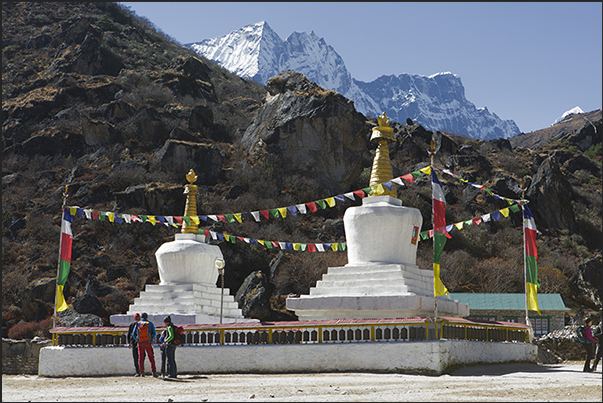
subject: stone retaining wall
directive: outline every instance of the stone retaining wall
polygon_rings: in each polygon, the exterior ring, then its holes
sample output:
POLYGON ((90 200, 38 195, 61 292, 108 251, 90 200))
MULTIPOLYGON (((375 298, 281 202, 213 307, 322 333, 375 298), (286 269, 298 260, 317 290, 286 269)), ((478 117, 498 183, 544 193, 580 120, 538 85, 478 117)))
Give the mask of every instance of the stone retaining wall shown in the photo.
POLYGON ((35 338, 31 340, 15 340, 2 338, 2 374, 20 374, 37 375, 38 373, 40 350, 44 347, 52 345, 52 341, 39 339, 35 338))

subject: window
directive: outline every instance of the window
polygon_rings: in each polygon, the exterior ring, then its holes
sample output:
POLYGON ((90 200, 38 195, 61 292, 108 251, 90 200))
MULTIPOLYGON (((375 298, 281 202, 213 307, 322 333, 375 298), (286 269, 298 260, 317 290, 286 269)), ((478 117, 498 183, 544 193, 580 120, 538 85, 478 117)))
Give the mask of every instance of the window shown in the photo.
POLYGON ((544 317, 540 316, 534 317, 530 316, 529 319, 532 325, 534 331, 534 335, 537 336, 545 335, 545 334, 549 333, 549 325, 550 317, 544 317))
POLYGON ((503 321, 515 323, 518 323, 519 321, 517 316, 503 316, 503 321))

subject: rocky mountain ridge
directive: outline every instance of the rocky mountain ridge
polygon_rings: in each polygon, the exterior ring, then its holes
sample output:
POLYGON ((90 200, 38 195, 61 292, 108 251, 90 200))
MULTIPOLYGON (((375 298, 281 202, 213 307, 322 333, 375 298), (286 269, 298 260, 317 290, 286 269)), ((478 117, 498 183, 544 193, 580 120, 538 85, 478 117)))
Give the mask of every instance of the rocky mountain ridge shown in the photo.
POLYGON ((263 84, 270 78, 287 69, 302 73, 312 81, 325 88, 337 92, 354 101, 355 108, 366 116, 375 117, 385 111, 392 120, 403 122, 408 118, 431 130, 448 132, 480 139, 509 138, 521 132, 512 120, 503 120, 486 108, 476 108, 466 97, 460 77, 449 72, 435 74, 428 76, 406 74, 382 76, 370 82, 364 82, 354 79, 347 69, 343 60, 332 47, 314 33, 294 32, 284 42, 270 27, 266 21, 254 23, 221 37, 208 39, 186 45, 201 55, 216 62, 230 71, 263 84))
MULTIPOLYGON (((237 76, 161 35, 150 23, 114 3, 27 3, 3 3, 3 274, 2 278, 3 334, 18 339, 48 328, 53 310, 63 194, 67 190, 67 205, 108 212, 175 216, 183 213, 185 174, 192 167, 199 176, 198 214, 217 214, 289 206, 367 187, 375 146, 368 140, 377 120, 364 117, 345 96, 312 83, 302 74, 289 70, 272 77, 266 87, 237 76)), ((428 130, 420 124, 391 120, 395 140, 389 147, 395 177, 426 167, 429 143, 434 138, 438 151, 435 163, 508 198, 521 198, 521 180, 526 178, 526 192, 539 232, 539 292, 559 292, 571 309, 598 309, 601 305, 601 139, 585 129, 532 148, 514 147, 505 139, 484 141, 428 130)), ((96 315, 107 325, 109 314, 124 313, 146 284, 159 282, 154 252, 162 243, 172 240, 176 228, 148 223, 124 224, 78 218, 73 222, 72 266, 64 292, 71 309, 64 320, 76 323, 71 314, 96 315)), ((234 292, 245 316, 267 320, 292 320, 296 316, 284 308, 286 295, 307 293, 328 268, 347 263, 345 252, 312 253, 265 248, 243 242, 212 241, 219 245, 226 259, 225 286, 234 292)), ((521 218, 511 214, 507 219, 466 228, 453 234, 442 256, 442 279, 451 292, 523 292, 521 218)), ((360 204, 358 199, 310 213, 262 223, 211 221, 203 224, 204 229, 252 238, 301 242, 345 242, 342 216, 347 206, 360 204)), ((448 205, 446 222, 457 222, 506 207, 504 203, 475 188, 460 186, 458 181, 442 177, 448 205)), ((418 180, 396 191, 405 206, 418 208, 429 223, 431 215, 430 181, 418 180)), ((429 240, 419 244, 417 262, 421 268, 431 268, 432 252, 429 240)), ((592 130, 600 134, 603 119, 592 117, 592 130)))

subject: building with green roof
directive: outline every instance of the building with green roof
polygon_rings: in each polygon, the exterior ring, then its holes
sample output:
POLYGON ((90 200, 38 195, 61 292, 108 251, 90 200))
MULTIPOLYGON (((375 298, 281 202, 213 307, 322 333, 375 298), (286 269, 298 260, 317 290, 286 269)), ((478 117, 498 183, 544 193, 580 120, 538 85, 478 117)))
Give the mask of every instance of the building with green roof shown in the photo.
MULTIPOLYGON (((526 297, 524 293, 450 293, 449 297, 453 300, 469 305, 470 311, 470 315, 468 319, 525 323, 526 297)), ((536 336, 540 336, 555 330, 564 328, 566 313, 569 313, 570 309, 566 307, 560 294, 553 293, 549 294, 537 294, 538 304, 541 314, 540 316, 536 311, 528 311, 528 316, 533 327, 536 336)))

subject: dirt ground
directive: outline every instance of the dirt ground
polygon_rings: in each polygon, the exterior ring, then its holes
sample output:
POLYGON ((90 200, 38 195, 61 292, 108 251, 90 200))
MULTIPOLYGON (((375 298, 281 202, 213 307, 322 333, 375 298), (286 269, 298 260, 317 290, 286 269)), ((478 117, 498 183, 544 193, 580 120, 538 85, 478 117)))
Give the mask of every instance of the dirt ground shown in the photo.
POLYGON ((2 402, 65 402, 69 401, 92 402, 110 401, 173 402, 185 401, 216 402, 220 401, 239 402, 290 402, 428 401, 506 401, 510 402, 529 401, 587 401, 602 402, 601 365, 595 373, 583 373, 581 361, 553 365, 519 364, 496 364, 461 368, 449 374, 438 376, 399 374, 356 373, 278 374, 181 375, 176 379, 170 380, 158 379, 148 376, 142 378, 118 376, 112 377, 79 377, 51 378, 23 375, 2 375, 2 402))

